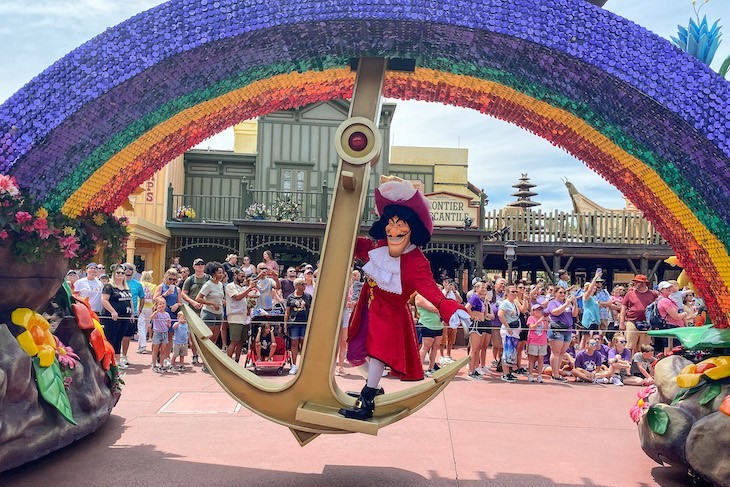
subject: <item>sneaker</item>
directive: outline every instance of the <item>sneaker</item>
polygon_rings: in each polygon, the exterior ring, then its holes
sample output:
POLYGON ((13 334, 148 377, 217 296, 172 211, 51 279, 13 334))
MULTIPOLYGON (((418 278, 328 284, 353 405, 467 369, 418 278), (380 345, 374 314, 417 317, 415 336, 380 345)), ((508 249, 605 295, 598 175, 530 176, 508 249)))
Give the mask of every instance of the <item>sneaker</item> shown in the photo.
POLYGON ((118 368, 121 369, 128 369, 129 367, 130 366, 126 364, 121 361, 121 358, 120 361, 117 365, 118 368))
POLYGON ((535 378, 532 374, 528 374, 528 382, 535 382, 536 379, 535 378))
POLYGON ((500 361, 496 360, 493 360, 491 363, 492 367, 496 367, 500 366, 500 361))
POLYGON ((516 374, 521 375, 527 375, 528 373, 527 369, 523 368, 525 367, 519 367, 515 372, 516 374))
POLYGON ((289 375, 295 375, 297 373, 298 369, 296 365, 292 365, 290 371, 289 370, 289 375))
POLYGON ((193 355, 192 358, 192 364, 195 365, 199 363, 199 359, 198 355, 193 355))
POLYGON ((502 381, 509 382, 515 382, 516 380, 516 379, 513 375, 509 374, 502 374, 501 379, 502 381))
POLYGON ((552 380, 555 382, 567 382, 567 378, 560 376, 557 377, 553 376, 552 375, 552 380))
POLYGON ((129 364, 128 360, 126 356, 122 356, 121 358, 120 356, 120 364, 122 364, 128 366, 129 364))
POLYGON ((163 368, 169 369, 168 368, 170 367, 171 363, 169 359, 170 358, 165 358, 164 362, 163 363, 163 368))
POLYGON ((434 366, 433 370, 435 371, 440 370, 440 368, 439 364, 435 363, 434 366))
POLYGON ((139 348, 137 351, 138 354, 146 354, 147 352, 146 348, 139 348))
POLYGON ((467 379, 472 380, 482 380, 482 376, 475 372, 469 373, 467 375, 467 379))
POLYGON ((161 373, 162 371, 162 369, 158 366, 151 366, 151 370, 156 373, 161 373))
POLYGON ((542 383, 544 382, 543 379, 542 375, 537 375, 537 381, 538 383, 542 383))
POLYGON ((429 369, 424 372, 424 376, 427 377, 432 377, 433 375, 433 370, 429 369))
POLYGON ((608 383, 608 379, 604 378, 595 378, 593 381, 594 384, 606 384, 608 383))
POLYGON ((202 370, 202 372, 210 374, 208 373, 210 373, 208 369, 204 364, 201 370, 202 370))
POLYGON ((177 367, 176 365, 176 370, 181 371, 185 371, 185 369, 186 369, 184 365, 178 365, 177 367))
POLYGON ((615 385, 622 386, 624 385, 619 376, 614 375, 611 379, 611 384, 615 385))
POLYGON ((513 382, 517 381, 519 379, 512 373, 508 373, 507 376, 510 381, 513 382))
POLYGON ((496 366, 496 371, 501 373, 502 371, 503 373, 503 368, 501 364, 500 364, 496 366))
POLYGON ((477 367, 474 371, 483 376, 487 374, 487 372, 482 368, 484 367, 477 367))

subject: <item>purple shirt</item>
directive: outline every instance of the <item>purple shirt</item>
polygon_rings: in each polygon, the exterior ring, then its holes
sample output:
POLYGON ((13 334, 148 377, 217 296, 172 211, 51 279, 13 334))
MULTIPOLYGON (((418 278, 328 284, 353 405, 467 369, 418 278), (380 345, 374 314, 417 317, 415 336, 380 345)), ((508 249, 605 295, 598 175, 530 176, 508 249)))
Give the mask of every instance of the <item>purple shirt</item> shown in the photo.
POLYGON ((471 305, 471 309, 476 312, 480 312, 484 311, 484 304, 480 297, 474 293, 467 303, 471 305))
POLYGON ((600 366, 603 360, 603 356, 597 350, 593 352, 593 355, 588 355, 587 350, 581 350, 577 355, 575 361, 575 367, 584 369, 589 372, 593 372, 597 370, 600 366))
POLYGON ((611 349, 609 350, 608 355, 609 360, 615 358, 619 355, 622 360, 630 361, 630 360, 632 356, 631 352, 632 351, 627 348, 623 348, 625 349, 619 354, 616 349, 611 349))
POLYGON ((573 329, 573 324, 574 322, 572 314, 572 306, 566 307, 565 311, 559 315, 556 316, 552 314, 552 311, 562 306, 565 303, 552 299, 548 304, 546 309, 549 313, 549 317, 550 321, 555 322, 562 323, 568 329, 573 329))

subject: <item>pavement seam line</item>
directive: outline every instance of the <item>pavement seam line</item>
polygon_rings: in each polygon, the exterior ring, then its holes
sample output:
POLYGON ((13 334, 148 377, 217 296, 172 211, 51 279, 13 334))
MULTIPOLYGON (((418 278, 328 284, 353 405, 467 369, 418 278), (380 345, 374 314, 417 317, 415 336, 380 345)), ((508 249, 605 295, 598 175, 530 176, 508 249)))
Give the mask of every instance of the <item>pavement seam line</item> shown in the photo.
POLYGON ((456 457, 454 447, 453 434, 451 428, 451 418, 450 420, 448 405, 446 399, 446 390, 440 396, 440 398, 444 403, 445 414, 451 448, 452 457, 452 461, 454 466, 454 471, 456 483, 457 487, 461 486, 460 485, 458 467, 455 458, 456 457))

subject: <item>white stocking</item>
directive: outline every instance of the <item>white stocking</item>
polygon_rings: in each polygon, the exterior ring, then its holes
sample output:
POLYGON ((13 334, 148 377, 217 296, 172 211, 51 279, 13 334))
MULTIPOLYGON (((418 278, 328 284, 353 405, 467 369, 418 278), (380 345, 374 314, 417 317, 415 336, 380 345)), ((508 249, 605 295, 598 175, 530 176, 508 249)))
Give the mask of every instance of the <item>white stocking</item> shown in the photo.
POLYGON ((377 359, 370 357, 369 360, 368 374, 367 381, 366 385, 371 388, 378 388, 379 382, 385 369, 385 364, 381 361, 377 359))

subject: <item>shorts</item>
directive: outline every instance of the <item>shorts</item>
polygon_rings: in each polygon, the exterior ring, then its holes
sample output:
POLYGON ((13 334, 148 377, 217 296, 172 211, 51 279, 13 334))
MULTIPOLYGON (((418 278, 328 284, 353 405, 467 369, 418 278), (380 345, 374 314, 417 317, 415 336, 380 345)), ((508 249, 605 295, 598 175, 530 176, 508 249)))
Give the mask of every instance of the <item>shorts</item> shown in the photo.
POLYGON ((222 322, 223 314, 217 314, 204 310, 202 310, 200 315, 201 319, 205 322, 208 327, 221 326, 222 322))
POLYGON ((572 330, 557 330, 549 329, 548 332, 548 340, 553 341, 557 341, 570 342, 572 339, 572 330))
POLYGON ((522 342, 526 341, 527 339, 529 330, 528 329, 524 329, 520 331, 519 337, 519 341, 522 342))
POLYGON ((344 308, 341 324, 341 328, 348 328, 350 319, 352 313, 352 309, 348 308, 344 308))
POLYGON ((422 338, 434 338, 442 336, 443 331, 441 330, 432 330, 426 327, 421 327, 421 330, 422 338))
POLYGON ((228 322, 228 328, 229 340, 233 342, 236 341, 243 341, 247 340, 249 335, 250 329, 250 325, 246 324, 228 322))
POLYGON ((472 322, 469 327, 469 333, 475 333, 481 336, 483 334, 489 332, 491 324, 490 322, 483 321, 479 322, 472 322))
POLYGON ((170 343, 169 342, 168 337, 168 333, 166 332, 161 332, 155 331, 153 332, 152 343, 153 345, 166 344, 170 343))
POLYGON ((137 326, 136 321, 134 318, 130 318, 123 334, 123 337, 133 337, 137 331, 137 326))
POLYGON ((174 344, 173 347, 173 357, 185 357, 187 354, 188 346, 187 342, 183 344, 174 344))
POLYGON ((580 333, 582 335, 586 334, 592 331, 598 331, 599 329, 599 324, 595 323, 593 323, 586 327, 582 325, 578 326, 577 329, 580 333))
POLYGON ((288 324, 287 327, 289 335, 291 339, 303 339, 305 336, 306 325, 302 324, 288 324))
POLYGON ((547 355, 547 344, 542 345, 534 344, 527 344, 527 351, 528 355, 535 356, 543 356, 547 355))

